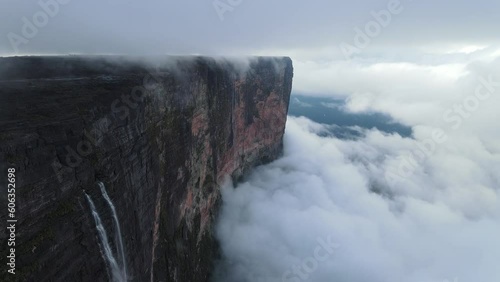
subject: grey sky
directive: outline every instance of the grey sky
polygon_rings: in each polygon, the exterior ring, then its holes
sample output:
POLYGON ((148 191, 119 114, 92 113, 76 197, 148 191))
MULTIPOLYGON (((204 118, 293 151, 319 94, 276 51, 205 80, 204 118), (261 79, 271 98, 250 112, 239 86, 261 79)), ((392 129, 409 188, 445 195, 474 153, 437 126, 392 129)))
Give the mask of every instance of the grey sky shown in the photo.
MULTIPOLYGON (((278 54, 289 55, 297 54, 291 50, 299 50, 303 53, 313 53, 322 48, 338 49, 340 42, 352 43, 356 26, 363 28, 372 18, 370 12, 385 9, 389 0, 315 1, 277 0, 273 1, 257 0, 244 0, 231 11, 224 13, 224 20, 220 19, 213 5, 213 0, 151 0, 139 1, 123 0, 87 1, 65 0, 69 4, 59 4, 59 11, 49 18, 48 23, 39 29, 34 37, 19 45, 19 54, 117 53, 124 54, 156 54, 160 53, 226 55, 278 54)), ((407 48, 425 46, 443 46, 453 44, 468 44, 489 45, 498 43, 499 16, 500 5, 499 1, 450 1, 421 1, 401 0, 402 12, 393 16, 391 23, 370 43, 370 50, 376 53, 377 47, 407 48)), ((0 0, 0 55, 15 54, 7 34, 12 33, 22 36, 23 16, 33 22, 33 15, 42 9, 36 0, 0 0)), ((224 4, 232 0, 219 0, 224 4)))

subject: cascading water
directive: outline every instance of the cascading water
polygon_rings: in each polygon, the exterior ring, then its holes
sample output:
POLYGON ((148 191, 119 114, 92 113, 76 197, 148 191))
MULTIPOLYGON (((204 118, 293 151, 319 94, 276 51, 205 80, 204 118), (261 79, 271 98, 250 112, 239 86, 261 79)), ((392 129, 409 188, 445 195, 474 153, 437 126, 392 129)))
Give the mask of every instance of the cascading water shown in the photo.
POLYGON ((122 238, 121 231, 117 215, 116 210, 111 200, 106 191, 104 184, 100 181, 98 184, 101 190, 101 192, 103 196, 106 200, 111 210, 113 215, 113 219, 115 226, 116 230, 115 239, 118 243, 119 251, 120 253, 122 266, 125 279, 126 281, 127 274, 126 263, 122 238))
POLYGON ((110 244, 107 233, 99 214, 91 197, 86 192, 85 194, 93 215, 96 226, 103 250, 104 255, 110 269, 110 276, 114 282, 123 282, 127 281, 127 270, 122 238, 121 231, 115 207, 114 206, 106 191, 104 184, 100 182, 98 184, 101 190, 102 195, 106 201, 112 212, 113 220, 116 228, 115 239, 120 259, 120 263, 117 262, 110 244))

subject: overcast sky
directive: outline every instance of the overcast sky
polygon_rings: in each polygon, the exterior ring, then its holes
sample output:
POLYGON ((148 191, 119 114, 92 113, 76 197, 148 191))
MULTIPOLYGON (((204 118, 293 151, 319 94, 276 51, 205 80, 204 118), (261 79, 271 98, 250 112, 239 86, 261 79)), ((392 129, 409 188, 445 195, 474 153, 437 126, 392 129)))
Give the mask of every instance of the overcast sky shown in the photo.
MULTIPOLYGON (((342 1, 320 0, 315 1, 265 0, 220 0, 216 2, 209 0, 147 0, 143 1, 121 0, 60 0, 59 9, 50 16, 44 26, 43 16, 39 16, 41 25, 33 38, 26 38, 29 42, 20 44, 18 48, 19 54, 115 53, 124 54, 146 54, 155 53, 227 55, 278 54, 302 57, 311 56, 320 52, 322 56, 328 57, 338 52, 338 46, 343 42, 352 43, 355 34, 354 27, 363 28, 373 17, 370 12, 387 9, 388 0, 362 0, 342 1), (224 10, 224 5, 231 5, 230 10, 218 13, 215 5, 224 10)), ((421 1, 401 0, 401 12, 393 16, 390 23, 371 43, 365 52, 377 52, 378 48, 399 48, 406 50, 417 48, 452 48, 449 46, 490 45, 498 43, 498 34, 500 3, 494 0, 482 1, 451 0, 435 1, 421 1)), ((15 53, 7 34, 12 33, 22 36, 23 16, 33 24, 33 15, 44 10, 37 0, 0 0, 0 30, 1 38, 0 55, 11 55, 15 53)), ((54 2, 49 0, 41 0, 41 2, 54 2)))

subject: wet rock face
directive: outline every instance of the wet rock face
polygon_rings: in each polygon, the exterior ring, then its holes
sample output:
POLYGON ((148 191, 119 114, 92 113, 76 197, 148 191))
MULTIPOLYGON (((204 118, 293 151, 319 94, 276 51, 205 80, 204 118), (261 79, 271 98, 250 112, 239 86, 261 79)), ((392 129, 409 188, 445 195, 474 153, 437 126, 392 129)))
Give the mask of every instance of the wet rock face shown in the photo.
MULTIPOLYGON (((250 167, 276 159, 280 155, 293 74, 290 58, 254 58, 249 65, 207 58, 172 57, 143 60, 126 58, 38 57, 0 58, 0 169, 5 173, 8 167, 16 167, 17 199, 16 275, 8 279, 23 281, 109 281, 109 274, 100 247, 100 242, 84 191, 93 199, 102 219, 113 249, 116 254, 116 237, 111 212, 97 185, 98 180, 103 182, 116 208, 122 231, 128 275, 132 281, 208 281, 218 249, 212 234, 213 224, 221 201, 219 187, 228 176, 238 180, 250 167)), ((6 195, 2 193, 2 205, 6 206, 6 195)), ((2 253, 6 254, 6 244, 1 244, 2 253)), ((2 212, 0 220, 6 222, 6 214, 2 212)), ((6 187, 5 177, 1 177, 2 187, 6 187)))

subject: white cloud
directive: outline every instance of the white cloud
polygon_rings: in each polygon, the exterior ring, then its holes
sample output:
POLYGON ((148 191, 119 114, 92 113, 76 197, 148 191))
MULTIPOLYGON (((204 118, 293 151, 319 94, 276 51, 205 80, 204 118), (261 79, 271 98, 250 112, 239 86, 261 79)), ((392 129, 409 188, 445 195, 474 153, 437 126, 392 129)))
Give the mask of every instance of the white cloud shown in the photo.
POLYGON ((439 64, 435 66, 412 63, 377 63, 365 65, 341 62, 324 66, 304 61, 300 69, 310 69, 297 75, 300 89, 309 89, 313 92, 334 93, 336 97, 349 97, 348 106, 353 111, 373 110, 391 114, 395 118, 413 126, 414 138, 404 138, 371 130, 358 140, 342 140, 317 135, 328 128, 304 118, 289 118, 285 139, 285 154, 283 158, 255 170, 248 180, 234 189, 230 186, 223 189, 224 204, 217 231, 226 261, 219 266, 219 281, 304 281, 327 282, 331 281, 360 282, 371 281, 390 282, 499 281, 500 273, 497 263, 500 256, 500 201, 499 197, 500 181, 500 127, 498 123, 500 103, 500 87, 496 86, 493 94, 462 118, 460 126, 453 128, 453 123, 444 121, 442 115, 446 110, 463 103, 481 83, 478 77, 490 77, 500 82, 500 62, 496 60, 476 60, 466 62, 439 64), (318 238, 330 238, 339 246, 328 260, 314 264, 311 260, 318 245, 318 238), (397 171, 411 152, 414 156, 411 173, 394 181, 387 181, 387 173, 397 171), (429 142, 437 129, 446 137, 444 142, 429 142))
POLYGON ((335 60, 323 62, 294 60, 295 68, 294 91, 302 94, 327 96, 347 99, 347 109, 353 112, 372 111, 378 111, 387 113, 393 116, 396 120, 411 126, 421 124, 434 124, 438 121, 443 121, 439 117, 450 107, 457 103, 462 103, 467 96, 474 94, 482 76, 485 80, 490 76, 494 76, 494 82, 500 81, 499 58, 492 59, 496 49, 492 49, 475 57, 462 60, 451 58, 443 62, 436 59, 432 64, 419 61, 411 62, 406 61, 396 62, 388 62, 385 57, 375 58, 368 60, 357 59, 348 61, 342 60, 335 60))
POLYGON ((218 231, 229 272, 219 281, 303 281, 290 279, 300 275, 288 275, 289 280, 282 280, 284 273, 313 255, 318 239, 330 236, 339 247, 329 260, 319 264, 316 270, 308 274, 308 281, 342 281, 351 282, 378 281, 395 282, 404 281, 415 282, 451 280, 458 276, 461 281, 497 281, 500 277, 500 271, 496 265, 500 252, 498 241, 500 234, 500 214, 498 194, 498 180, 489 179, 497 171, 500 157, 487 154, 482 157, 454 154, 444 147, 403 184, 387 187, 381 178, 397 148, 416 145, 407 140, 371 131, 365 139, 354 141, 344 141, 316 136, 318 125, 304 119, 290 118, 287 127, 285 156, 271 164, 258 168, 247 181, 236 188, 228 187, 224 189, 224 204, 218 231), (382 194, 370 192, 371 185, 378 182, 382 194), (494 158, 497 167, 487 166, 488 158, 494 158))

